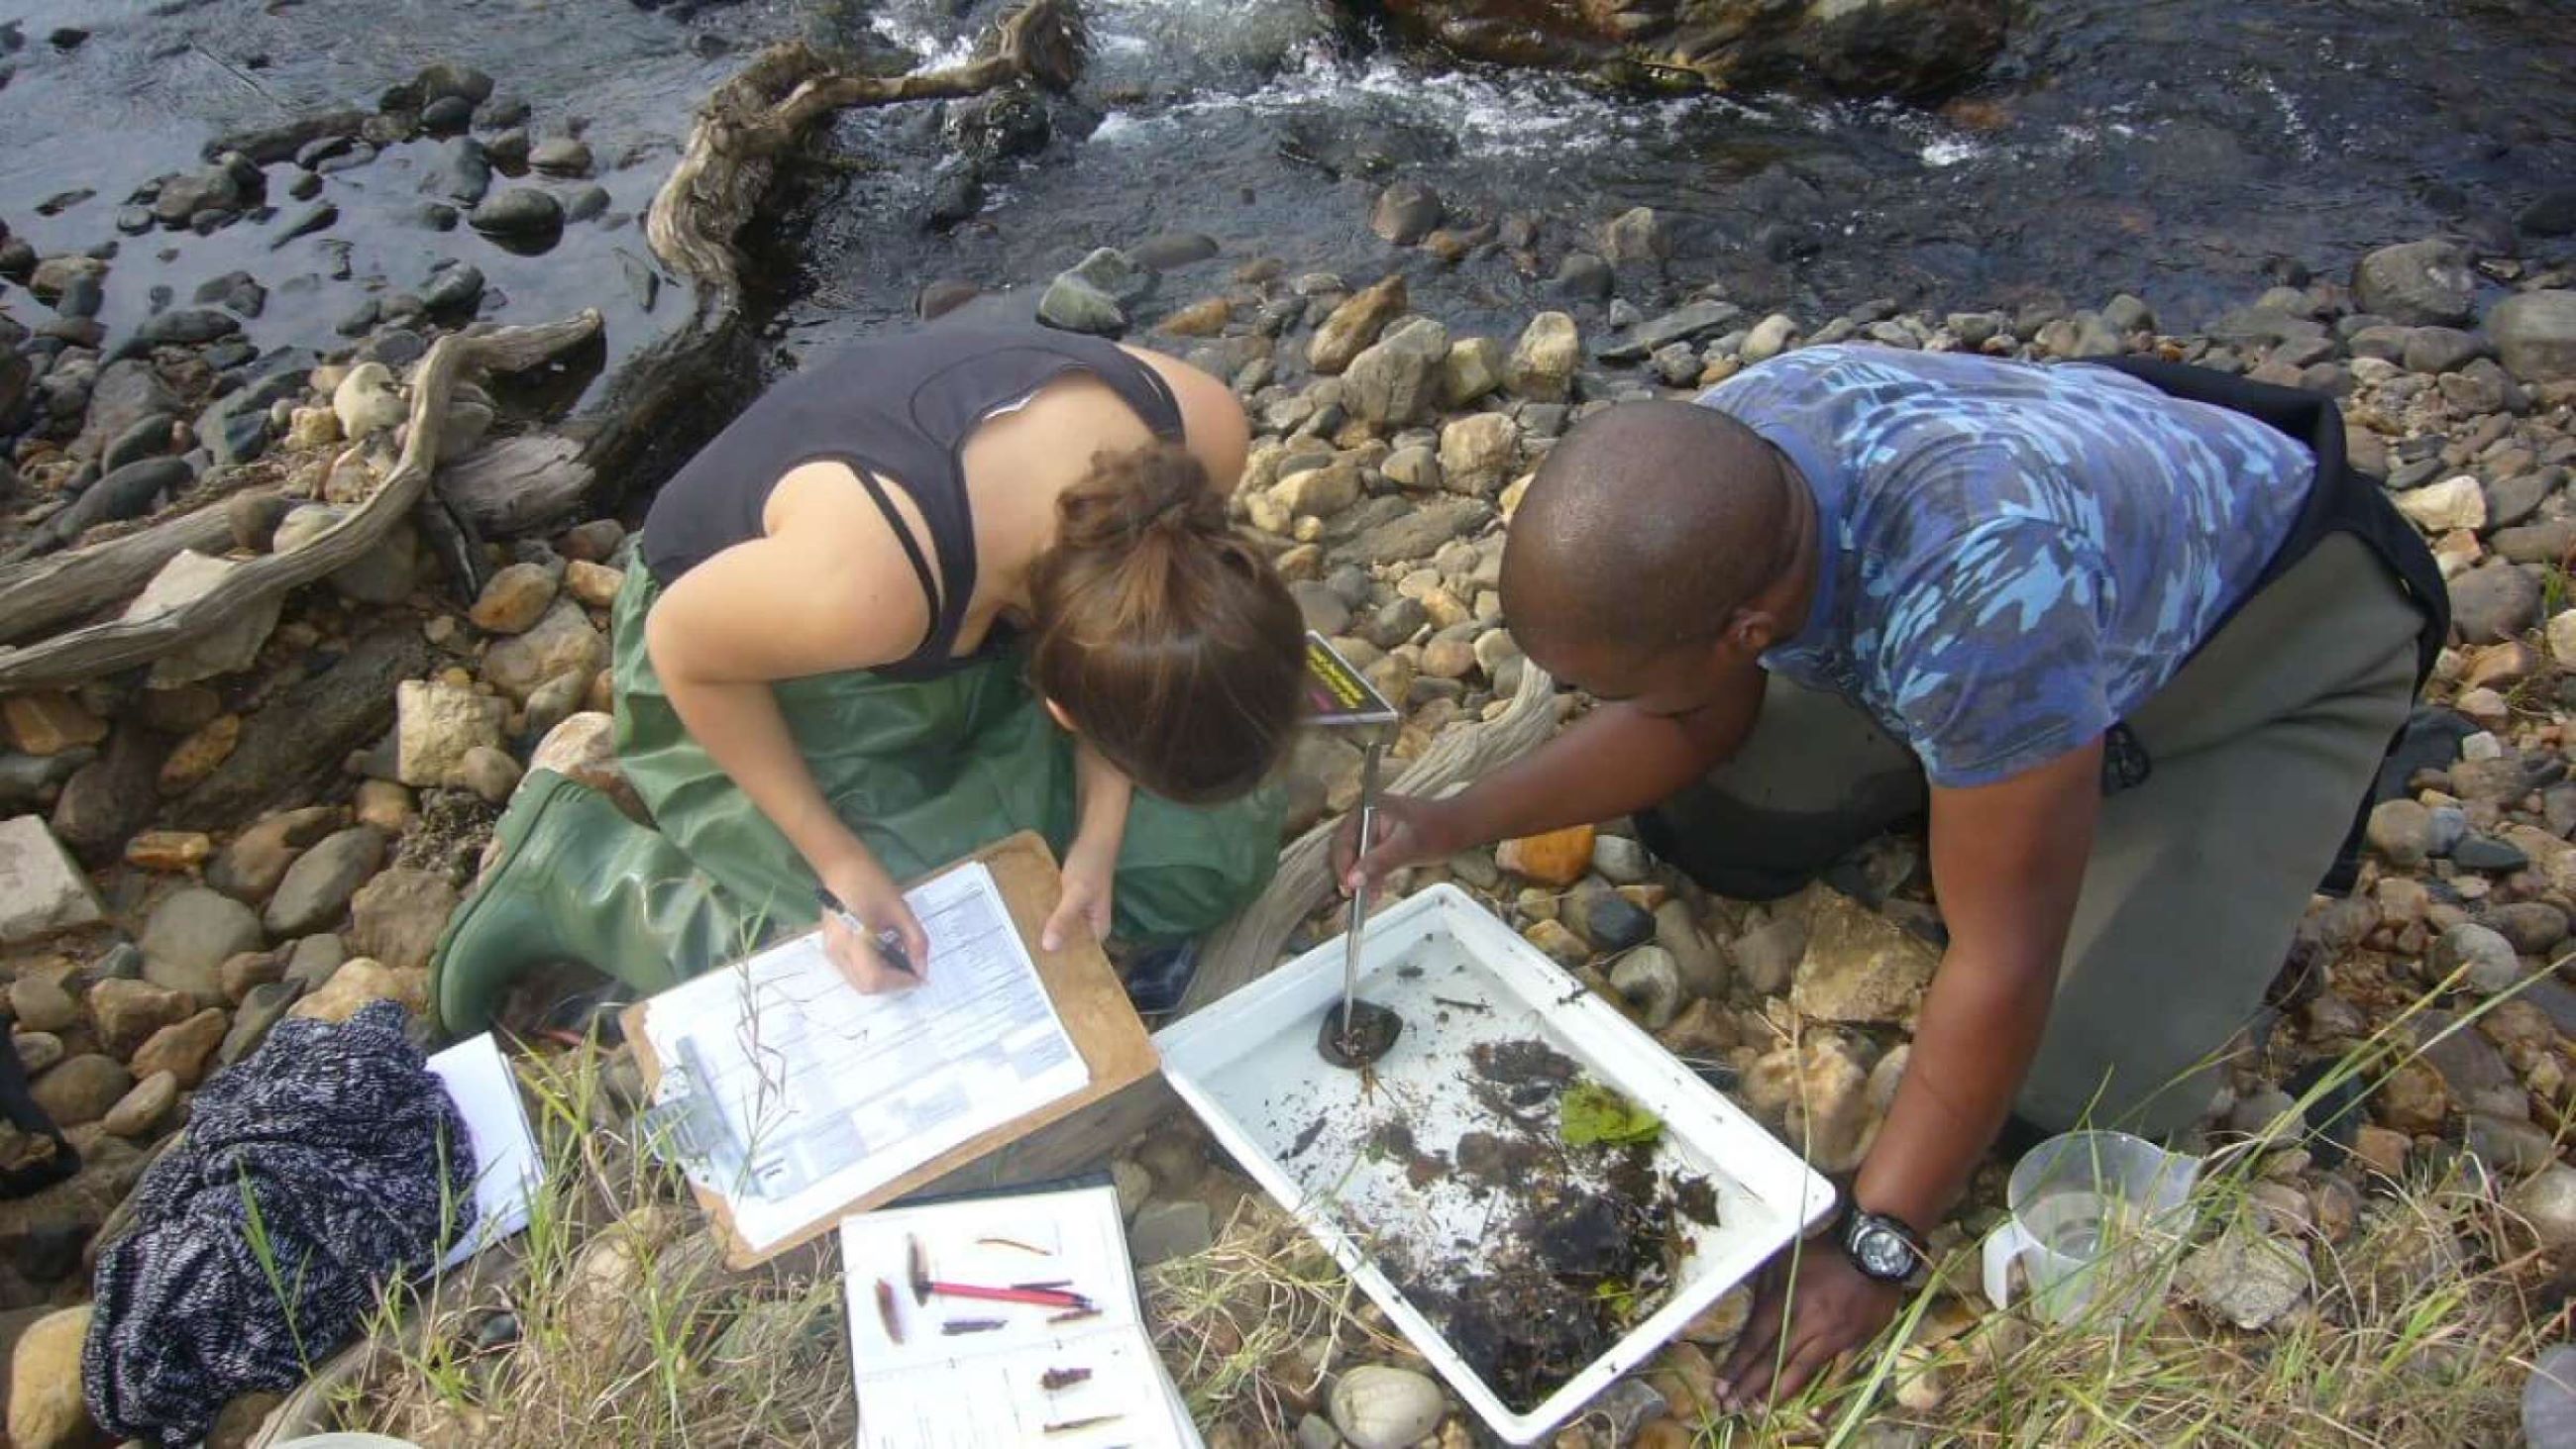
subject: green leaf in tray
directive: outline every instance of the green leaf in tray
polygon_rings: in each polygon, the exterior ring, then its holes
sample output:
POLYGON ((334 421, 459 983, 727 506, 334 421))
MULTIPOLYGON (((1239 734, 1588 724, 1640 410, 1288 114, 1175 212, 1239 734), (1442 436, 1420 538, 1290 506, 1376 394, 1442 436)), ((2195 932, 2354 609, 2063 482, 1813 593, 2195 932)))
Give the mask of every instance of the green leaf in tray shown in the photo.
POLYGON ((1661 1119, 1608 1086, 1587 1078, 1574 1084, 1561 1099, 1560 1136, 1568 1146, 1618 1145, 1653 1142, 1661 1135, 1661 1119))

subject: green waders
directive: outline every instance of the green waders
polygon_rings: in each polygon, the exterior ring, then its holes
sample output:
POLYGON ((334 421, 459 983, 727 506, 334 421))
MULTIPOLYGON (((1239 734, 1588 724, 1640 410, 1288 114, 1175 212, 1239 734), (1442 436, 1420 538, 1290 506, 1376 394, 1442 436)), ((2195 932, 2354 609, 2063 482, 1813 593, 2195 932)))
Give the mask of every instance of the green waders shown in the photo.
MULTIPOLYGON (((617 747, 622 767, 656 824, 640 827, 594 790, 550 772, 532 772, 499 822, 502 858, 452 920, 433 957, 432 999, 447 1032, 479 1031, 517 974, 544 961, 577 960, 648 993, 739 956, 770 934, 813 925, 815 878, 802 857, 680 724, 646 653, 643 622, 659 590, 640 562, 630 566, 612 618, 617 747)), ((1018 658, 1005 653, 928 682, 897 682, 854 671, 783 682, 775 690, 788 726, 824 795, 897 879, 911 879, 1020 829, 1038 829, 1062 855, 1077 820, 1072 745, 1025 683, 1018 658)), ((1272 784, 1233 803, 1192 809, 1137 792, 1131 805, 1115 882, 1116 935, 1137 944, 1183 939, 1212 929, 1254 899, 1276 868, 1285 794, 1272 784)))

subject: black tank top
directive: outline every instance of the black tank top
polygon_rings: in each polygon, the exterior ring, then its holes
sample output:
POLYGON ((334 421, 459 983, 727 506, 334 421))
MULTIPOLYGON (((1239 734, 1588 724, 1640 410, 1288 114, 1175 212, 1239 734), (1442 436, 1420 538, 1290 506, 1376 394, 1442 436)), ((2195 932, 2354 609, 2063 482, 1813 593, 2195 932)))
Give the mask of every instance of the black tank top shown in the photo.
POLYGON ((795 374, 759 398, 664 485, 648 512, 640 548, 654 581, 666 588, 698 564, 736 543, 763 536, 765 504, 781 477, 801 464, 828 459, 849 464, 889 522, 921 584, 932 620, 913 654, 871 672, 899 679, 929 679, 967 664, 953 650, 977 581, 976 536, 960 456, 967 439, 988 418, 1018 406, 1068 372, 1088 372, 1115 391, 1158 438, 1178 443, 1184 428, 1177 401, 1160 375, 1107 340, 1025 326, 939 329, 858 344, 795 374), (881 485, 900 487, 918 508, 935 559, 928 558, 881 485))

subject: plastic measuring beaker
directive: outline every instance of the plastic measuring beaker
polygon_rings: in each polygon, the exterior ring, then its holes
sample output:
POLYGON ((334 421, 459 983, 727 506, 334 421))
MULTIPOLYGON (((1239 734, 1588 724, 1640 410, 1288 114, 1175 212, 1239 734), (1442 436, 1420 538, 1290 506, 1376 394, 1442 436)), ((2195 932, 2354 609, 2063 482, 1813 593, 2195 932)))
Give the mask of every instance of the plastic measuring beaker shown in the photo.
POLYGON ((2010 1217, 1987 1238, 1982 1254, 1985 1295, 1999 1308, 2009 1304, 2012 1265, 2021 1263, 2034 1304, 2045 1320, 2065 1324, 2096 1310, 2124 1318, 2149 1307, 2154 1252, 2190 1229, 2187 1200, 2202 1163, 2199 1158, 2169 1153, 2132 1134, 2084 1130, 2050 1138, 2029 1151, 2013 1169, 2006 1194, 2010 1217), (2096 1303, 2106 1291, 2116 1298, 2096 1303))

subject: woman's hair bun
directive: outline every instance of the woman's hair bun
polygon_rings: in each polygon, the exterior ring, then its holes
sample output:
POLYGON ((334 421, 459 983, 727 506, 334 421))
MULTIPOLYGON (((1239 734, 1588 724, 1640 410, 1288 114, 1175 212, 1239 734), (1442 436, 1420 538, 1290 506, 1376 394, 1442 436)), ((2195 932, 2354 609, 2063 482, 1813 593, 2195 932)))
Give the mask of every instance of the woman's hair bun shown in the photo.
POLYGON ((1155 443, 1136 449, 1095 454, 1088 477, 1061 496, 1057 544, 1070 549, 1129 548, 1156 532, 1223 533, 1228 529, 1225 501, 1215 493, 1204 465, 1188 449, 1168 443, 1155 443))

